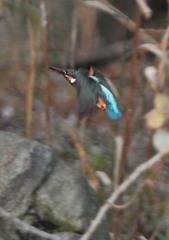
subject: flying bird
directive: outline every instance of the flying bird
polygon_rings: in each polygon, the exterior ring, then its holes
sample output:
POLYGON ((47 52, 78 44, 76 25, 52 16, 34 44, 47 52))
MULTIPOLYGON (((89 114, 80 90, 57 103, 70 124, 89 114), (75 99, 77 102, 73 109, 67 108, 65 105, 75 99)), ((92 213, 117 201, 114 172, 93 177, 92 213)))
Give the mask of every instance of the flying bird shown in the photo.
POLYGON ((56 71, 64 76, 65 79, 76 89, 77 95, 77 107, 79 118, 81 119, 89 115, 94 112, 98 109, 105 111, 110 119, 117 119, 122 117, 122 114, 118 106, 116 99, 107 82, 103 76, 96 72, 96 74, 93 69, 94 68, 90 68, 90 70, 80 68, 80 70, 59 68, 57 67, 52 66, 48 68, 55 71, 56 71))

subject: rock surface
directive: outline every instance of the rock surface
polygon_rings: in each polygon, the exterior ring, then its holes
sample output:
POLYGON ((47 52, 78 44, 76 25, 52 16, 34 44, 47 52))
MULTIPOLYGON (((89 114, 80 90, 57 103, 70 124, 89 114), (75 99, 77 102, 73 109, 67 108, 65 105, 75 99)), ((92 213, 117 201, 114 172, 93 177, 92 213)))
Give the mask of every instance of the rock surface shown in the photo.
MULTIPOLYGON (((44 231, 55 234, 59 240, 75 240, 80 238, 80 234, 84 233, 97 212, 98 210, 98 202, 95 193, 88 183, 74 164, 69 164, 60 159, 46 146, 37 142, 26 139, 10 133, 0 132, 0 206, 17 217, 34 226, 44 231)), ((4 240, 38 240, 43 239, 36 236, 24 235, 21 231, 15 230, 15 228, 2 218, 0 218, 0 237, 4 240)), ((106 226, 106 222, 103 222, 94 235, 92 240, 108 240, 110 239, 108 231, 106 226)))
POLYGON ((49 170, 52 159, 52 154, 49 148, 35 141, 32 141, 15 135, 10 133, 0 132, 0 205, 6 210, 18 216, 26 212, 31 201, 33 192, 38 188, 42 181, 45 176, 49 170))

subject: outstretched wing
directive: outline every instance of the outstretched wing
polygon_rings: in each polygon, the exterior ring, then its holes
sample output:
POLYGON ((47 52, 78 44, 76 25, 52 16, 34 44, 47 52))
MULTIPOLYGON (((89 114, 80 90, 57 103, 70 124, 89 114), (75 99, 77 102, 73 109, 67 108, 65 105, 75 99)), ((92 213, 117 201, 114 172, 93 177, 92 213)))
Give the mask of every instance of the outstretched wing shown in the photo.
POLYGON ((105 99, 107 103, 106 108, 106 112, 110 118, 117 119, 122 117, 122 114, 119 108, 116 100, 112 93, 104 86, 102 85, 100 85, 102 90, 102 95, 103 99, 105 99))
POLYGON ((100 82, 98 83, 104 86, 108 89, 110 89, 110 87, 107 81, 103 76, 103 75, 97 72, 95 72, 93 76, 94 76, 99 80, 96 80, 100 82))
POLYGON ((101 91, 99 91, 99 95, 105 100, 106 104, 106 112, 109 117, 113 119, 117 119, 122 117, 122 114, 119 108, 116 100, 113 94, 107 87, 102 84, 101 83, 99 79, 95 76, 89 76, 91 79, 98 83, 99 83, 100 87, 101 87, 101 91))

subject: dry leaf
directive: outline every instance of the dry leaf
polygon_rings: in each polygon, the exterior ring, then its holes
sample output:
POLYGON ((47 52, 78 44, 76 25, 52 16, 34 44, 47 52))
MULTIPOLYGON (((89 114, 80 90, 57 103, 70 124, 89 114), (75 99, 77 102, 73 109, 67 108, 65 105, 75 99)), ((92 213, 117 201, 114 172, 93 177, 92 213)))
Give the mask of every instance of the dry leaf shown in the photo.
POLYGON ((151 111, 146 114, 145 119, 146 117, 146 122, 148 127, 156 129, 157 128, 162 127, 163 123, 164 125, 165 119, 165 115, 161 112, 156 109, 152 109, 151 111))
POLYGON ((138 4, 141 9, 142 12, 145 18, 147 19, 151 18, 152 14, 152 12, 151 8, 150 8, 145 0, 136 0, 138 4))
POLYGON ((160 129, 156 130, 156 131, 153 137, 153 144, 157 151, 163 154, 165 154, 169 153, 169 131, 168 131, 164 129, 160 129))
POLYGON ((108 175, 104 172, 102 171, 96 171, 96 173, 98 177, 104 185, 108 186, 112 184, 112 182, 108 175))
POLYGON ((164 109, 168 106, 166 105, 169 105, 169 96, 165 94, 157 94, 155 98, 154 99, 154 105, 156 109, 161 110, 166 110, 164 109))
POLYGON ((154 54, 159 58, 161 59, 163 56, 164 55, 162 50, 156 45, 151 43, 146 43, 141 45, 140 44, 139 49, 143 49, 144 51, 144 49, 149 51, 154 54))
POLYGON ((158 88, 158 76, 157 69, 153 66, 147 66, 144 70, 144 74, 146 77, 152 89, 155 90, 158 88))

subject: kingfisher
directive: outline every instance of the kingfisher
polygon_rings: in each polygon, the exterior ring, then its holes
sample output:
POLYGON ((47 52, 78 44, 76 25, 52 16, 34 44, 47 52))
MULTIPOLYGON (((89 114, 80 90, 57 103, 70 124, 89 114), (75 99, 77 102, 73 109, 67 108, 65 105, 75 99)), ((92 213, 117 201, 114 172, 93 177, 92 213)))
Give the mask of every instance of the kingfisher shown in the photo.
POLYGON ((77 95, 77 105, 78 115, 80 119, 90 115, 98 109, 105 111, 110 119, 117 119, 122 117, 122 114, 118 106, 118 104, 115 97, 108 84, 106 80, 101 74, 97 73, 94 72, 93 68, 90 68, 90 70, 80 68, 77 70, 73 69, 57 68, 59 67, 50 66, 49 69, 56 71, 62 75, 63 75, 66 80, 76 89, 77 95))

